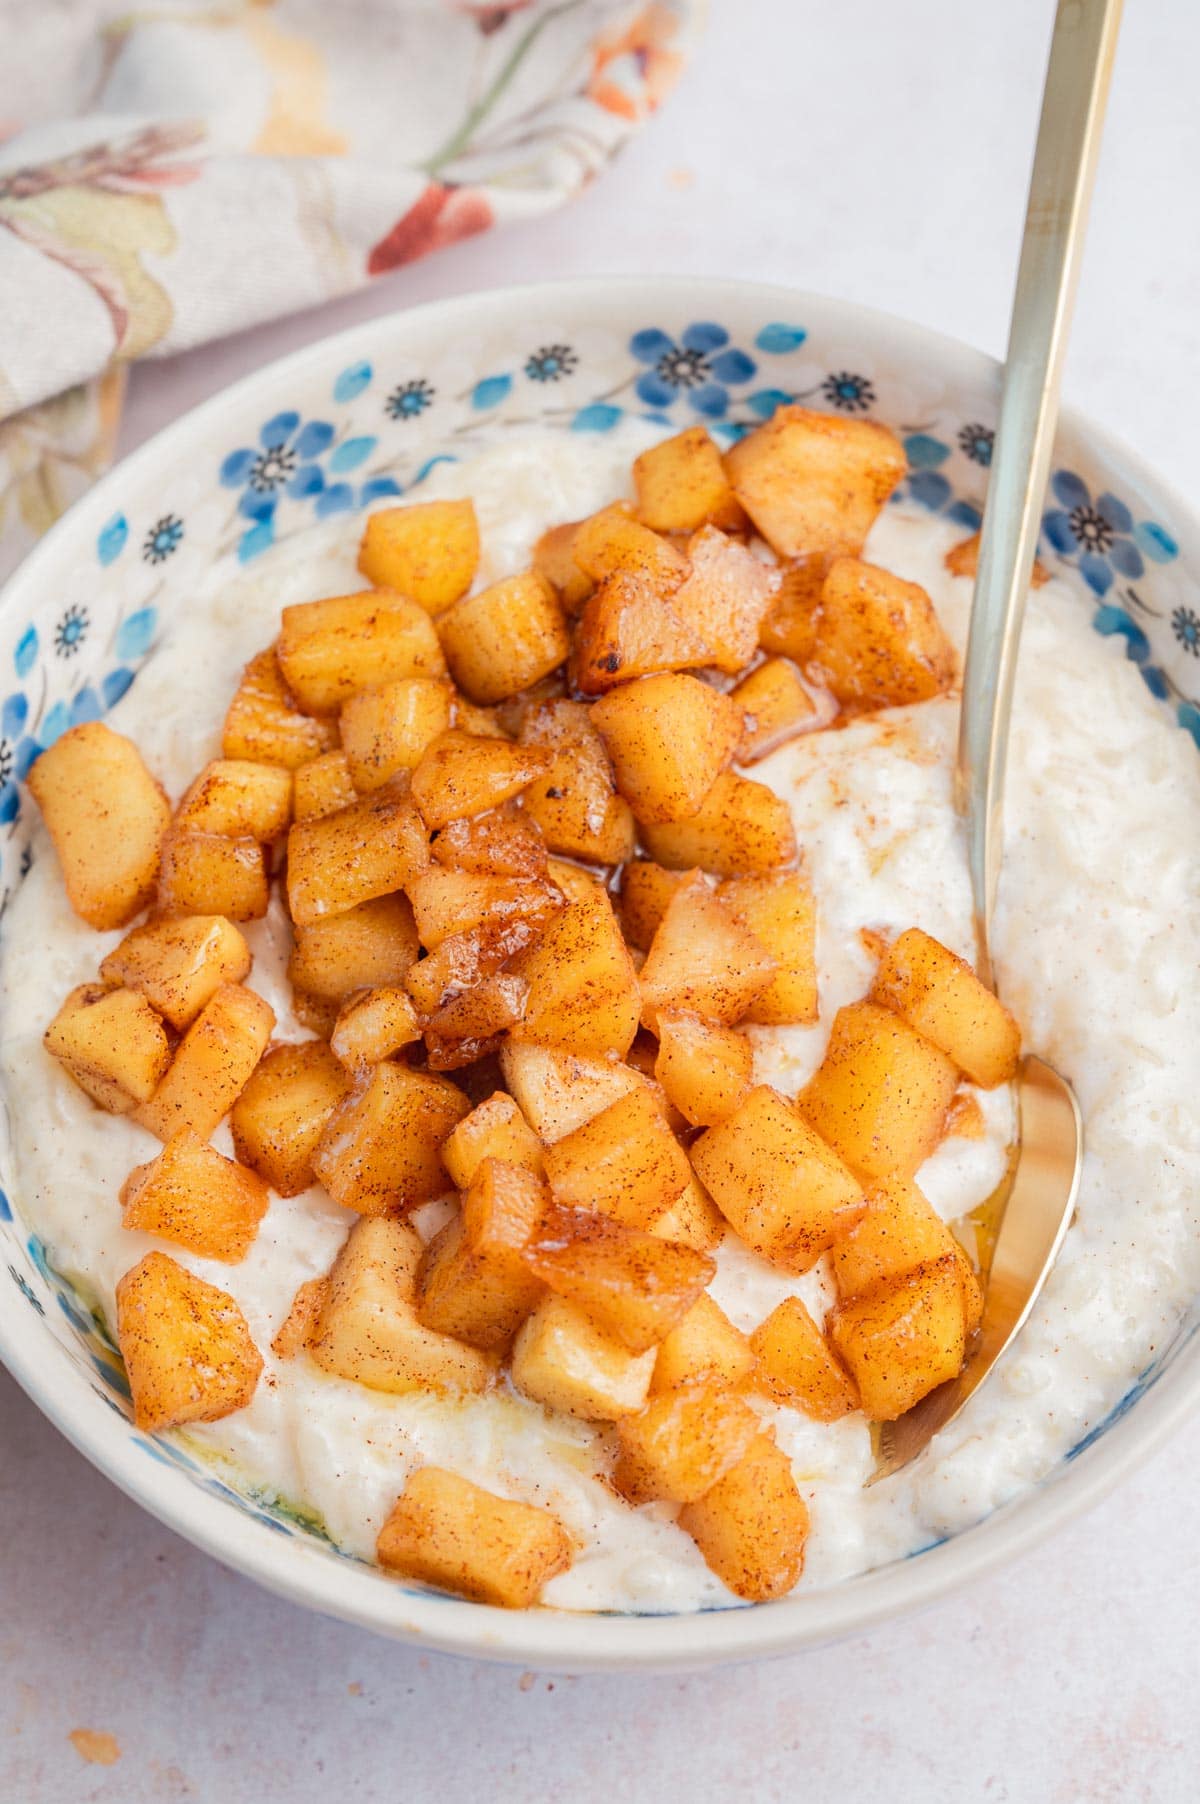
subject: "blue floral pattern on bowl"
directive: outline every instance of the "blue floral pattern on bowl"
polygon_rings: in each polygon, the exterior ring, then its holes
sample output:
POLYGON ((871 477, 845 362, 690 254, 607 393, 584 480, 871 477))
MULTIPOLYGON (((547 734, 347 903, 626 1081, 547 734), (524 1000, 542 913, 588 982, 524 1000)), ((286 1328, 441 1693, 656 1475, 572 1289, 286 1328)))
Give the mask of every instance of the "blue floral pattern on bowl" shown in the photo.
MULTIPOLYGON (((514 425, 603 434, 631 415, 674 429, 701 422, 728 444, 791 401, 890 423, 903 439, 909 469, 895 496, 974 531, 980 521, 993 435, 994 387, 978 374, 968 392, 953 395, 931 369, 928 397, 916 396, 909 364, 891 365, 864 328, 851 352, 832 308, 826 328, 812 318, 716 318, 688 311, 673 321, 666 307, 648 322, 631 322, 619 341, 596 328, 585 340, 567 320, 549 321, 523 345, 412 349, 401 322, 377 322, 373 355, 337 365, 335 344, 289 393, 286 373, 264 371, 251 400, 234 391, 210 458, 197 465, 191 436, 135 477, 119 469, 102 491, 111 497, 91 528, 91 569, 68 559, 53 613, 26 620, 11 605, 0 621, 0 910, 29 867, 28 823, 22 805, 22 781, 41 751, 72 725, 104 716, 136 680, 173 608, 187 606, 197 574, 225 557, 234 571, 313 523, 417 491, 436 465, 514 425)), ((1081 440, 1069 464, 1054 470, 1041 555, 1073 587, 1098 632, 1121 640, 1149 686, 1200 746, 1200 593, 1195 570, 1182 571, 1175 522, 1155 519, 1140 495, 1127 491, 1081 440)), ((243 1480, 217 1471, 183 1435, 149 1440, 129 1425, 128 1386, 108 1326, 13 1214, 11 1152, 0 1135, 0 1225, 12 1300, 41 1317, 146 1458, 184 1470, 190 1480, 276 1531, 327 1544, 319 1522, 243 1480)), ((1177 1355, 1188 1334, 1184 1330, 1074 1451, 1076 1455, 1119 1418, 1177 1355)))

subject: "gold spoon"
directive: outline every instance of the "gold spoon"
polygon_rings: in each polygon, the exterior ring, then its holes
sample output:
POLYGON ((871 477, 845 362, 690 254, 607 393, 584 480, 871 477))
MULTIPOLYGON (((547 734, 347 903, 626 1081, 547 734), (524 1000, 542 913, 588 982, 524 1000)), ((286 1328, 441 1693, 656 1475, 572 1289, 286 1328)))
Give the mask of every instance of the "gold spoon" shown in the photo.
MULTIPOLYGON (((957 801, 965 817, 981 976, 995 988, 990 949, 1002 848, 1002 806, 1017 652, 1053 448, 1061 374, 1123 0, 1059 0, 1047 71, 982 531, 965 669, 957 765, 957 801)), ((1027 1055, 1018 1074, 1019 1138, 1012 1183, 996 1232, 979 1334, 962 1372, 880 1431, 874 1483, 915 1459, 985 1379, 1025 1323, 1053 1264, 1074 1212, 1083 1155, 1082 1124, 1075 1096, 1066 1080, 1038 1057, 1027 1055)))

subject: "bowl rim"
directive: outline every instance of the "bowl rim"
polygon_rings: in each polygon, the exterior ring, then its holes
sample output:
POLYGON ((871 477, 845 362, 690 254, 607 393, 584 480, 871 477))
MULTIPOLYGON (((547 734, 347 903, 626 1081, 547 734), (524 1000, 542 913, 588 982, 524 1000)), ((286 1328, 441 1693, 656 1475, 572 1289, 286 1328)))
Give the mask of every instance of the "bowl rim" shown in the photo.
MULTIPOLYGON (((281 1536, 202 1491, 184 1471, 141 1457, 132 1439, 109 1431, 108 1414, 83 1383, 61 1385, 35 1354, 41 1325, 23 1337, 0 1312, 0 1360, 37 1407, 97 1469, 160 1521, 224 1564, 289 1600, 350 1623, 446 1653, 568 1672, 623 1669, 682 1670, 786 1653, 857 1633, 930 1604, 1026 1552, 1097 1502, 1164 1443, 1200 1404, 1200 1359, 1181 1359, 1071 1461, 970 1527, 914 1556, 776 1603, 669 1615, 616 1615, 544 1609, 511 1612, 392 1584, 372 1565, 334 1558, 313 1544, 281 1536)), ((877 309, 783 285, 691 274, 577 277, 479 290, 384 313, 311 342, 251 372, 189 409, 113 466, 52 526, 0 589, 0 609, 38 588, 65 545, 111 511, 113 494, 199 435, 257 389, 366 353, 398 321, 448 331, 534 304, 593 302, 602 294, 618 302, 682 303, 687 296, 802 311, 801 317, 827 316, 877 337, 887 335, 905 354, 965 369, 999 387, 1000 362, 963 341, 877 309)), ((1079 438, 1167 504, 1176 534, 1200 552, 1200 522, 1184 498, 1120 440, 1073 409, 1063 409, 1059 434, 1079 438)))

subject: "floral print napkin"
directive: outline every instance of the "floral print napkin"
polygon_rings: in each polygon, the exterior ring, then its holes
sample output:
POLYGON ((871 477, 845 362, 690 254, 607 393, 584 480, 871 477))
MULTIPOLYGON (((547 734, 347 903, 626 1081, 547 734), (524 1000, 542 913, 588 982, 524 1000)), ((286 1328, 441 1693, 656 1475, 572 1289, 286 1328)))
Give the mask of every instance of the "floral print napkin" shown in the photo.
POLYGON ((126 365, 137 357, 170 355, 208 339, 334 297, 457 239, 553 208, 584 187, 669 92, 684 64, 703 0, 280 0, 165 0, 132 8, 112 0, 6 0, 0 80, 0 577, 112 458, 126 365))

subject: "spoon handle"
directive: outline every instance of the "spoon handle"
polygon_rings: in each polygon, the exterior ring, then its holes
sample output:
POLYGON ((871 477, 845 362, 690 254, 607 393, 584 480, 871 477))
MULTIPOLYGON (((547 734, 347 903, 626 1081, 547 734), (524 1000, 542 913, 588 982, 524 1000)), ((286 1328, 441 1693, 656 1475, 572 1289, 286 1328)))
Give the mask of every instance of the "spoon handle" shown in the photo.
POLYGON ((1123 0, 1059 0, 1046 77, 981 538, 964 676, 957 773, 958 802, 966 817, 969 862, 983 977, 991 981, 990 944, 1002 846, 1002 804, 1018 644, 1038 538, 1058 411, 1058 394, 1123 0))

